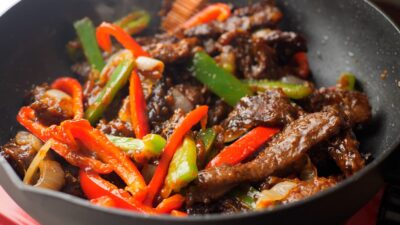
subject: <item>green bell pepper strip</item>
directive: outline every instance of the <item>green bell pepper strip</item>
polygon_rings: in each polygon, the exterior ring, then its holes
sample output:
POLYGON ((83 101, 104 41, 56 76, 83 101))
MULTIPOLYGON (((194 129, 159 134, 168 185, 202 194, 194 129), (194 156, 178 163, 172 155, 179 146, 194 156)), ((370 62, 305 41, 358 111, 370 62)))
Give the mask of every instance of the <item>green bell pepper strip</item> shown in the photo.
POLYGON ((244 83, 248 85, 248 86, 256 91, 265 91, 266 89, 273 88, 281 88, 286 95, 290 98, 295 99, 300 99, 304 98, 308 96, 313 92, 313 88, 310 86, 306 84, 299 84, 285 83, 281 81, 272 81, 265 79, 263 80, 245 80, 244 83))
POLYGON ((202 167, 211 160, 213 156, 212 147, 216 139, 217 134, 212 128, 208 128, 204 130, 201 130, 197 135, 196 139, 199 140, 200 140, 204 147, 204 152, 202 152, 199 154, 198 155, 198 165, 200 165, 202 167))
POLYGON ((216 138, 216 133, 212 128, 208 128, 208 129, 203 130, 198 133, 197 138, 201 140, 202 141, 207 152, 210 150, 216 138))
POLYGON ((144 30, 149 24, 151 20, 151 16, 150 15, 147 11, 141 10, 137 10, 132 12, 131 13, 115 22, 113 23, 116 25, 120 27, 125 30, 125 31, 131 35, 134 35, 144 30))
POLYGON ((97 43, 96 37, 96 33, 95 28, 92 22, 89 18, 84 18, 80 20, 79 20, 74 23, 74 27, 81 43, 83 48, 84 53, 87 59, 91 65, 92 66, 100 72, 103 68, 105 64, 104 60, 101 53, 100 49, 97 43))
POLYGON ((142 140, 133 138, 126 137, 122 137, 107 135, 107 138, 116 146, 133 156, 135 160, 140 162, 147 161, 150 159, 156 158, 161 155, 162 151, 166 144, 166 140, 159 135, 155 134, 149 134, 144 136, 142 140))
POLYGON ((125 59, 119 64, 112 74, 110 78, 105 86, 102 90, 97 96, 94 103, 89 106, 85 113, 85 118, 88 119, 91 124, 93 124, 98 121, 103 114, 107 107, 113 100, 118 91, 126 84, 132 71, 134 67, 134 59, 125 59))
POLYGON ((355 89, 356 78, 354 74, 347 72, 345 72, 340 75, 337 82, 337 87, 340 89, 349 90, 351 91, 355 89))
POLYGON ((186 186, 197 177, 198 173, 198 169, 196 164, 197 156, 196 149, 196 145, 194 141, 190 136, 186 136, 181 146, 177 150, 172 159, 169 167, 167 176, 165 180, 165 184, 161 194, 164 197, 169 195, 172 191, 179 192, 182 188, 186 186))
POLYGON ((227 71, 221 67, 216 63, 212 57, 203 52, 198 52, 194 55, 193 64, 193 72, 195 77, 205 85, 213 92, 220 97, 226 102, 232 106, 235 106, 237 102, 239 102, 241 98, 250 95, 252 95, 252 91, 238 79, 227 71))
POLYGON ((246 186, 240 186, 234 189, 230 194, 231 196, 237 200, 242 204, 248 208, 251 209, 256 209, 256 204, 257 198, 260 193, 258 190, 253 187, 249 185, 244 185, 246 186))

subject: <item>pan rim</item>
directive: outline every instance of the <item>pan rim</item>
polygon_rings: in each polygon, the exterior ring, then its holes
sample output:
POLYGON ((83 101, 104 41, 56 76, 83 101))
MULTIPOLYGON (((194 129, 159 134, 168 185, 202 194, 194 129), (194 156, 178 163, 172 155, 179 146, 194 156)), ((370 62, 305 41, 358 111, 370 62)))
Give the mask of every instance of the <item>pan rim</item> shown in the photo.
MULTIPOLYGON (((382 152, 380 156, 375 159, 362 170, 351 177, 339 183, 333 187, 318 193, 312 196, 302 200, 285 205, 279 206, 272 210, 268 210, 238 213, 230 215, 218 214, 197 216, 183 217, 183 218, 164 215, 152 216, 141 214, 125 210, 99 207, 92 204, 88 201, 65 193, 48 190, 35 188, 24 184, 19 178, 4 157, 0 154, 0 165, 7 175, 13 186, 25 194, 38 194, 64 201, 71 204, 76 204, 83 207, 87 207, 91 210, 99 211, 108 215, 117 216, 146 219, 154 221, 173 222, 201 222, 212 221, 221 222, 231 220, 240 219, 281 212, 291 208, 295 208, 302 205, 310 203, 333 193, 348 186, 356 180, 360 179, 377 168, 387 159, 389 155, 393 153, 400 144, 400 131, 399 134, 386 151, 382 152)), ((369 0, 364 0, 363 2, 368 5, 382 16, 396 31, 400 36, 400 29, 398 25, 374 3, 369 0)), ((21 4, 22 0, 12 7, 13 8, 21 4)), ((9 11, 3 14, 6 15, 9 11)))

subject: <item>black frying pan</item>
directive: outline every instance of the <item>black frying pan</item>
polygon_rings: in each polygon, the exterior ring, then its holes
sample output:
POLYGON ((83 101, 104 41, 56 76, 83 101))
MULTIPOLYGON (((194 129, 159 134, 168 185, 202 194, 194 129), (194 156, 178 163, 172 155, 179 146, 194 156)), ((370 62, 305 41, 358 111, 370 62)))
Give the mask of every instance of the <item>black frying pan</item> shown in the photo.
MULTIPOLYGON (((209 224, 252 224, 339 224, 351 215, 372 197, 383 183, 382 166, 384 161, 396 148, 400 141, 400 59, 400 33, 388 19, 368 1, 356 0, 277 0, 285 14, 283 29, 300 31, 307 37, 311 64, 317 84, 327 86, 334 84, 337 75, 343 71, 354 71, 358 76, 361 88, 368 94, 373 107, 374 121, 363 132, 358 134, 361 140, 361 149, 372 154, 375 159, 363 170, 335 187, 303 201, 280 207, 275 210, 232 215, 212 215, 200 217, 178 218, 164 216, 152 217, 114 209, 104 209, 93 206, 89 202, 61 193, 37 189, 23 185, 6 161, 0 156, 0 183, 20 205, 42 224, 59 224, 107 224, 209 224), (385 70, 389 71, 387 79, 382 80, 380 74, 385 70)), ((104 20, 112 20, 128 12, 135 6, 150 10, 155 16, 160 6, 160 0, 150 0, 37 0, 35 1, 22 1, 0 19, 0 113, 0 142, 5 143, 19 128, 16 123, 15 118, 25 93, 32 85, 53 80, 58 76, 70 74, 69 64, 64 47, 67 41, 74 38, 73 21, 87 15, 97 22, 104 20)), ((244 4, 247 2, 238 0, 234 4, 244 4)))

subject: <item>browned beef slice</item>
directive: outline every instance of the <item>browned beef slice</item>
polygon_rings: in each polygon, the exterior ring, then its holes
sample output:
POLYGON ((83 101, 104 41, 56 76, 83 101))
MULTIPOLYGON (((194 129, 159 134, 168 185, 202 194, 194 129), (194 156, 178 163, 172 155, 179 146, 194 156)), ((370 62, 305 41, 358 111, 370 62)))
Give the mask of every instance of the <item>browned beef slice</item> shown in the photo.
POLYGON ((336 105, 341 106, 344 112, 347 116, 351 125, 361 124, 370 121, 372 117, 371 107, 369 103, 368 97, 363 93, 356 91, 350 91, 344 90, 323 88, 318 90, 306 100, 304 107, 307 111, 316 112, 321 110, 327 106, 336 105))
POLYGON ((46 93, 50 88, 46 83, 41 85, 37 86, 32 90, 31 94, 33 102, 30 106, 35 110, 36 114, 41 122, 47 125, 58 124, 64 120, 73 118, 73 114, 72 103, 71 101, 64 100, 60 101, 46 94, 46 93))
POLYGON ((164 62, 165 63, 172 63, 176 62, 181 61, 190 57, 193 49, 198 43, 198 38, 192 38, 174 39, 172 38, 165 41, 151 43, 149 40, 149 44, 144 46, 144 49, 149 52, 151 56, 164 62))
POLYGON ((264 30, 257 32, 255 32, 253 36, 261 39, 267 43, 271 47, 276 50, 277 55, 280 63, 285 64, 289 63, 295 53, 300 52, 306 52, 307 50, 306 40, 300 35, 294 32, 287 32, 279 30, 264 30))
POLYGON ((171 116, 173 111, 172 111, 170 106, 171 104, 172 103, 167 101, 167 84, 162 80, 156 84, 156 85, 149 100, 147 101, 147 105, 148 117, 151 129, 153 133, 161 133, 162 129, 163 129, 162 126, 163 122, 167 120, 171 116))
POLYGON ((98 129, 104 133, 107 134, 118 136, 133 137, 134 135, 134 133, 130 122, 126 122, 119 119, 114 119, 109 122, 107 122, 104 120, 100 120, 100 121, 97 125, 97 129, 98 129))
POLYGON ((257 29, 263 27, 275 27, 279 21, 281 13, 279 9, 273 4, 269 1, 264 1, 254 6, 248 6, 245 8, 238 9, 234 11, 233 15, 224 22, 216 21, 206 24, 200 25, 184 31, 184 34, 189 37, 217 37, 222 34, 226 32, 235 30, 240 29, 240 30, 249 31, 257 29))
POLYGON ((346 177, 350 176, 361 169, 365 167, 365 161, 361 155, 358 150, 359 143, 351 130, 346 130, 339 135, 331 141, 328 147, 328 151, 330 155, 335 161, 337 165, 341 170, 346 177))
POLYGON ((241 98, 241 100, 234 109, 224 121, 222 125, 226 131, 225 134, 225 140, 230 140, 239 135, 256 126, 262 125, 267 126, 283 126, 297 118, 297 110, 290 102, 287 96, 279 89, 271 89, 260 95, 241 98))
POLYGON ((230 44, 234 46, 234 51, 236 55, 236 61, 237 67, 239 74, 246 78, 251 79, 262 79, 266 78, 273 79, 279 79, 282 75, 282 70, 278 66, 278 59, 275 50, 269 46, 265 41, 259 38, 253 37, 252 38, 250 34, 241 32, 241 34, 236 35, 230 44))
POLYGON ((172 134, 174 130, 183 119, 185 115, 184 111, 182 109, 178 109, 174 111, 174 113, 171 118, 170 118, 164 122, 163 121, 161 135, 167 138, 172 134))
POLYGON ((1 147, 1 152, 0 152, 7 160, 17 172, 19 176, 23 177, 31 162, 36 154, 37 150, 32 147, 33 146, 27 145, 19 145, 14 141, 16 140, 11 140, 10 142, 1 147))
POLYGON ((267 148, 263 151, 253 160, 249 162, 232 166, 225 166, 209 168, 199 172, 198 178, 196 181, 196 185, 189 194, 189 202, 207 202, 218 197, 231 187, 242 182, 254 182, 261 181, 278 171, 280 171, 289 166, 306 154, 308 150, 320 142, 328 139, 337 134, 341 129, 343 122, 339 112, 334 108, 330 108, 325 111, 306 115, 291 123, 278 135, 274 137, 267 148))

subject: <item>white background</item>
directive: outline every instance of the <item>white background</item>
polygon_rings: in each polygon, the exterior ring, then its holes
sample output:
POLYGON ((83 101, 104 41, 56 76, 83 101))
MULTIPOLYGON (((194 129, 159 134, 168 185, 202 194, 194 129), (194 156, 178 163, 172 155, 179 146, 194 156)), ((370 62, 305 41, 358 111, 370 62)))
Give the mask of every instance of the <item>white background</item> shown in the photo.
POLYGON ((0 0, 0 15, 1 15, 11 7, 18 2, 20 1, 18 0, 0 0))

